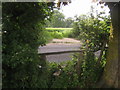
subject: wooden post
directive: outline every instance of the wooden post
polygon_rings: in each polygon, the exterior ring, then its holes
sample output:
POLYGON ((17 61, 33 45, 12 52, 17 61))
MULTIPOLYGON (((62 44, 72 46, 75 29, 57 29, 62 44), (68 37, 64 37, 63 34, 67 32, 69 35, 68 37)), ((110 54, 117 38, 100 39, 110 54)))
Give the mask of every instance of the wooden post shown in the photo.
POLYGON ((83 57, 83 52, 79 52, 78 63, 77 61, 76 70, 78 75, 82 74, 81 73, 81 69, 83 57))
POLYGON ((41 60, 45 60, 46 62, 46 55, 40 55, 41 60))

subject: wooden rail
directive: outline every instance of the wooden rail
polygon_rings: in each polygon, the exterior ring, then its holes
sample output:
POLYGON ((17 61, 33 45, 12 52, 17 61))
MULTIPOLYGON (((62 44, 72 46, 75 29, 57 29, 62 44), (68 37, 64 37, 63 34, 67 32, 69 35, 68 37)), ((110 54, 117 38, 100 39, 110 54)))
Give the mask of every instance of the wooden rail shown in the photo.
POLYGON ((73 50, 71 51, 65 51, 53 52, 49 52, 43 53, 39 53, 39 55, 50 55, 57 54, 68 53, 81 52, 83 52, 83 50, 73 50))
POLYGON ((72 50, 70 51, 64 51, 54 52, 40 53, 39 54, 43 60, 46 60, 46 55, 52 55, 59 54, 68 53, 72 53, 79 52, 79 55, 77 63, 75 67, 76 70, 78 75, 82 74, 81 73, 81 69, 80 69, 82 65, 83 55, 84 50, 72 50))

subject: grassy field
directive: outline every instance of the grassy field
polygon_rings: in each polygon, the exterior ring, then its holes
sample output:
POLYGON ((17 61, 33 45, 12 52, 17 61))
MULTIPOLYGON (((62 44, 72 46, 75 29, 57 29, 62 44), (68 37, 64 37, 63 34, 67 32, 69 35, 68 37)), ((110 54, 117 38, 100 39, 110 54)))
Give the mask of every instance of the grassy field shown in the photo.
POLYGON ((46 28, 46 30, 71 30, 73 28, 46 28))
POLYGON ((51 31, 61 31, 59 32, 71 31, 73 29, 71 28, 46 28, 46 30, 51 31))

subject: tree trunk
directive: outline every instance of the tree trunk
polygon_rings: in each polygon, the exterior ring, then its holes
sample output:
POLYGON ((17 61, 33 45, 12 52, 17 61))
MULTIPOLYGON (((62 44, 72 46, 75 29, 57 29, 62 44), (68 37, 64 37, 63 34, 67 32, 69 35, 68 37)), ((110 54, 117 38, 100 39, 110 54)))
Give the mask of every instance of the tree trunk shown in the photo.
POLYGON ((110 32, 109 45, 107 58, 107 62, 105 67, 104 70, 103 75, 100 82, 99 83, 98 87, 103 88, 120 88, 118 84, 118 44, 119 46, 118 41, 118 33, 120 32, 118 26, 119 23, 118 22, 120 18, 117 17, 120 15, 118 15, 120 7, 120 5, 119 5, 120 3, 111 3, 107 3, 110 9, 111 17, 111 19, 112 23, 110 32))

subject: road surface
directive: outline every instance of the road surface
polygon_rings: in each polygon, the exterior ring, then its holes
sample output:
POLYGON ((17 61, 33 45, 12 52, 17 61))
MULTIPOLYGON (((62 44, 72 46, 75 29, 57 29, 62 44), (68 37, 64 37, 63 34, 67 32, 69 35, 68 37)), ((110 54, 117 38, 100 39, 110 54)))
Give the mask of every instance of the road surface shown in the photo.
MULTIPOLYGON (((63 39, 54 39, 49 43, 45 46, 40 46, 38 50, 38 53, 45 53, 54 52, 69 51, 76 50, 80 50, 80 48, 82 44, 79 40, 77 40, 70 38, 65 38, 63 39)), ((65 61, 73 59, 72 58, 73 53, 65 53, 61 54, 49 55, 46 56, 46 60, 52 62, 60 62, 65 61)))

